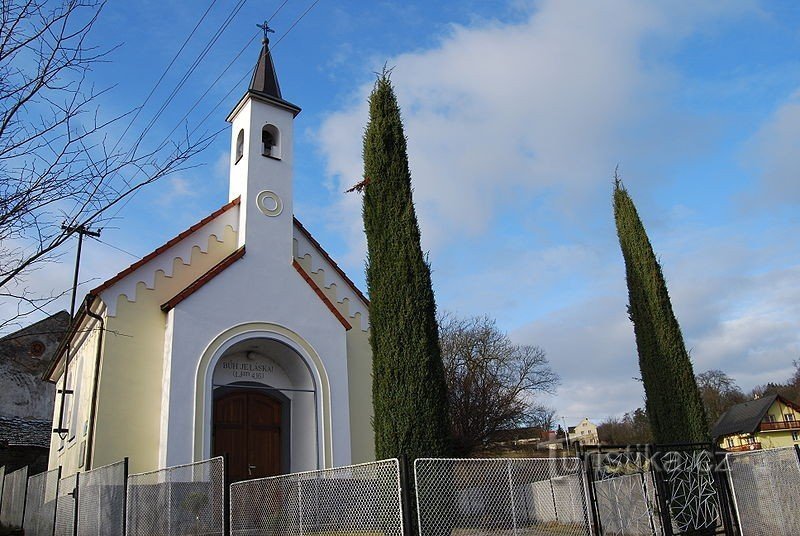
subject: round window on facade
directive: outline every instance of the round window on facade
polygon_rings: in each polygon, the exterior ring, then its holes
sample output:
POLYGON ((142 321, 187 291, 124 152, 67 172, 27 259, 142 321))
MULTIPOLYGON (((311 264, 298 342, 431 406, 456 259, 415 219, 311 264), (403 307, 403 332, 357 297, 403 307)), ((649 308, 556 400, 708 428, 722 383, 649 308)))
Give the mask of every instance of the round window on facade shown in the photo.
POLYGON ((44 353, 46 349, 45 344, 38 340, 31 343, 29 350, 31 356, 37 358, 41 357, 44 353))

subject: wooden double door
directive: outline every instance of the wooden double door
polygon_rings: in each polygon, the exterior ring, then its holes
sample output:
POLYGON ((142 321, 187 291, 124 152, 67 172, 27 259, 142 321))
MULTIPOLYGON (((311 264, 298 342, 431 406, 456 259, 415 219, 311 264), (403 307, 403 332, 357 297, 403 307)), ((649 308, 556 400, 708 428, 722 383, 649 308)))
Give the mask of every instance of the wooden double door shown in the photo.
POLYGON ((282 402, 276 398, 262 392, 250 389, 226 391, 214 398, 213 449, 215 456, 227 454, 229 477, 233 481, 277 475, 282 473, 282 402))

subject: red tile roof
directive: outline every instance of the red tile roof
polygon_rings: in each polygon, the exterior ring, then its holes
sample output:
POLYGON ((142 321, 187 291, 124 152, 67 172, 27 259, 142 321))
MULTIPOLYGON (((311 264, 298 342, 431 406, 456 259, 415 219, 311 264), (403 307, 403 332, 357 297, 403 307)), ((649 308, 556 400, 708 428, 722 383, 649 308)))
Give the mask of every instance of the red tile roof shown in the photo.
POLYGON ((297 227, 310 242, 319 250, 322 255, 331 265, 334 269, 344 280, 362 301, 369 307, 370 303, 366 296, 361 291, 330 256, 321 245, 302 224, 295 216, 294 222, 297 227))
POLYGON ((346 330, 352 329, 352 325, 344 317, 327 297, 322 290, 296 260, 293 260, 293 266, 314 291, 317 295, 340 322, 346 330))
POLYGON ((88 293, 95 296, 110 287, 131 273, 159 255, 220 215, 240 203, 240 198, 238 197, 224 205, 167 242, 103 283, 88 293))
POLYGON ((236 261, 243 257, 245 253, 245 246, 242 246, 222 260, 198 278, 161 306, 162 311, 167 312, 172 309, 184 300, 190 296, 236 261))

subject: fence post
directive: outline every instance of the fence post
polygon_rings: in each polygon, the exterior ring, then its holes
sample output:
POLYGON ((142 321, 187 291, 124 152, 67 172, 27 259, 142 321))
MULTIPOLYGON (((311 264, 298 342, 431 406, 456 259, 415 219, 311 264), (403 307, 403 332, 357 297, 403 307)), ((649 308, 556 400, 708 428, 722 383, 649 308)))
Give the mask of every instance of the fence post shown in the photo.
POLYGON ((652 534, 655 536, 656 532, 653 509, 648 493, 647 480, 644 472, 640 472, 639 474, 641 481, 641 486, 643 493, 643 497, 647 510, 649 522, 652 534))
POLYGON ((725 462, 727 475, 727 479, 729 483, 731 498, 735 515, 735 519, 737 523, 738 530, 741 532, 742 528, 741 517, 739 510, 738 501, 736 495, 735 486, 733 481, 733 477, 729 461, 730 454, 725 454, 725 462))
POLYGON ((73 522, 73 536, 77 536, 78 534, 77 528, 78 524, 79 494, 80 472, 77 472, 75 476, 75 486, 73 490, 72 495, 74 503, 73 522))
POLYGON ((24 524, 25 515, 27 503, 28 481, 29 466, 24 467, 26 470, 24 482, 24 486, 22 502, 22 514, 20 524, 21 529, 24 524))
POLYGON ((401 503, 403 526, 403 532, 404 536, 414 536, 412 513, 416 511, 413 502, 413 498, 411 482, 410 464, 407 455, 401 454, 398 459, 400 475, 401 495, 401 503))
POLYGON ((3 466, 0 470, 0 516, 2 513, 2 498, 4 487, 5 482, 5 478, 6 466, 3 466))
POLYGON ((127 534, 127 524, 128 502, 127 504, 128 496, 128 487, 129 465, 129 458, 124 456, 123 463, 124 461, 123 497, 123 535, 127 534))
POLYGON ((558 523, 558 510, 556 498, 554 488, 553 482, 554 478, 552 477, 548 480, 551 488, 551 494, 554 506, 555 522, 558 523))
POLYGON ((712 479, 719 490, 720 496, 720 517, 727 534, 734 536, 741 533, 741 527, 730 468, 728 462, 727 454, 717 448, 715 444, 712 443, 707 446, 713 463, 712 474, 712 479), (725 475, 719 475, 720 467, 725 475))
POLYGON ((224 500, 223 509, 223 533, 225 536, 229 536, 231 531, 230 516, 230 491, 229 468, 229 455, 227 452, 223 454, 223 502, 224 500))
POLYGON ((587 514, 591 519, 591 527, 595 536, 599 536, 602 534, 601 529, 600 514, 594 487, 594 477, 591 459, 591 453, 587 452, 581 448, 580 451, 581 465, 585 473, 585 485, 588 492, 589 506, 587 514))
POLYGON ((55 498, 55 504, 53 516, 53 535, 55 536, 56 525, 58 506, 58 500, 60 488, 62 470, 62 466, 58 466, 58 474, 56 483, 55 498))

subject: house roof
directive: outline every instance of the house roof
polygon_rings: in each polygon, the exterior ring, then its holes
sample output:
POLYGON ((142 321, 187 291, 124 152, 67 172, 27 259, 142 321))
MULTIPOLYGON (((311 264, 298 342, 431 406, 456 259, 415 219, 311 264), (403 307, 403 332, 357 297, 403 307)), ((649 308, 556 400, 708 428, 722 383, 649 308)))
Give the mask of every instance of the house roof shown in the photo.
POLYGON ((0 345, 15 340, 25 337, 30 336, 46 334, 52 334, 60 336, 64 334, 70 318, 69 312, 62 310, 30 325, 8 334, 0 338, 0 345))
MULTIPOLYGON (((92 307, 96 297, 101 293, 126 277, 222 214, 241 203, 241 199, 237 197, 202 219, 190 227, 101 284, 87 294, 60 345, 56 350, 48 368, 42 375, 45 380, 53 381, 50 377, 57 368, 68 342, 72 340, 79 327, 86 317, 88 308, 92 307)), ((245 254, 244 246, 221 261, 160 307, 166 312, 173 308, 208 282, 245 254)), ((369 300, 297 218, 293 218, 294 225, 301 232, 360 299, 369 307, 369 300)), ((352 328, 351 324, 342 316, 333 304, 299 264, 295 263, 295 267, 321 299, 347 330, 352 328)))
POLYGON ((295 216, 294 223, 296 227, 312 244, 333 268, 343 279, 346 283, 353 291, 364 303, 368 308, 370 304, 370 301, 338 265, 322 246, 305 227, 295 216))
POLYGON ((713 426, 711 432, 712 437, 716 439, 720 437, 735 434, 754 433, 758 428, 761 422, 774 402, 779 399, 784 403, 791 404, 791 403, 779 395, 775 394, 735 405, 728 409, 718 420, 713 426))
POLYGON ((242 246, 229 255, 214 266, 161 306, 162 311, 167 312, 172 309, 184 300, 190 296, 232 264, 244 256, 245 252, 245 246, 242 246))
POLYGON ((108 288, 162 253, 216 218, 223 213, 240 204, 240 197, 237 198, 224 205, 184 231, 180 233, 156 249, 92 290, 89 294, 96 295, 108 288))
POLYGON ((44 420, 25 419, 17 417, 0 417, 0 443, 5 443, 9 445, 49 447, 52 430, 52 421, 44 420))
POLYGON ((352 329, 352 325, 343 316, 325 294, 322 290, 313 280, 296 260, 293 260, 293 266, 296 270, 312 289, 323 302, 330 311, 336 317, 346 330, 352 329))
POLYGON ((51 376, 58 366, 65 350, 87 315, 87 309, 92 307, 96 298, 100 293, 109 288, 152 260, 162 253, 178 243, 222 214, 241 203, 239 196, 216 210, 154 250, 90 291, 86 296, 70 325, 68 330, 54 354, 49 366, 41 376, 47 381, 52 381, 51 376))

